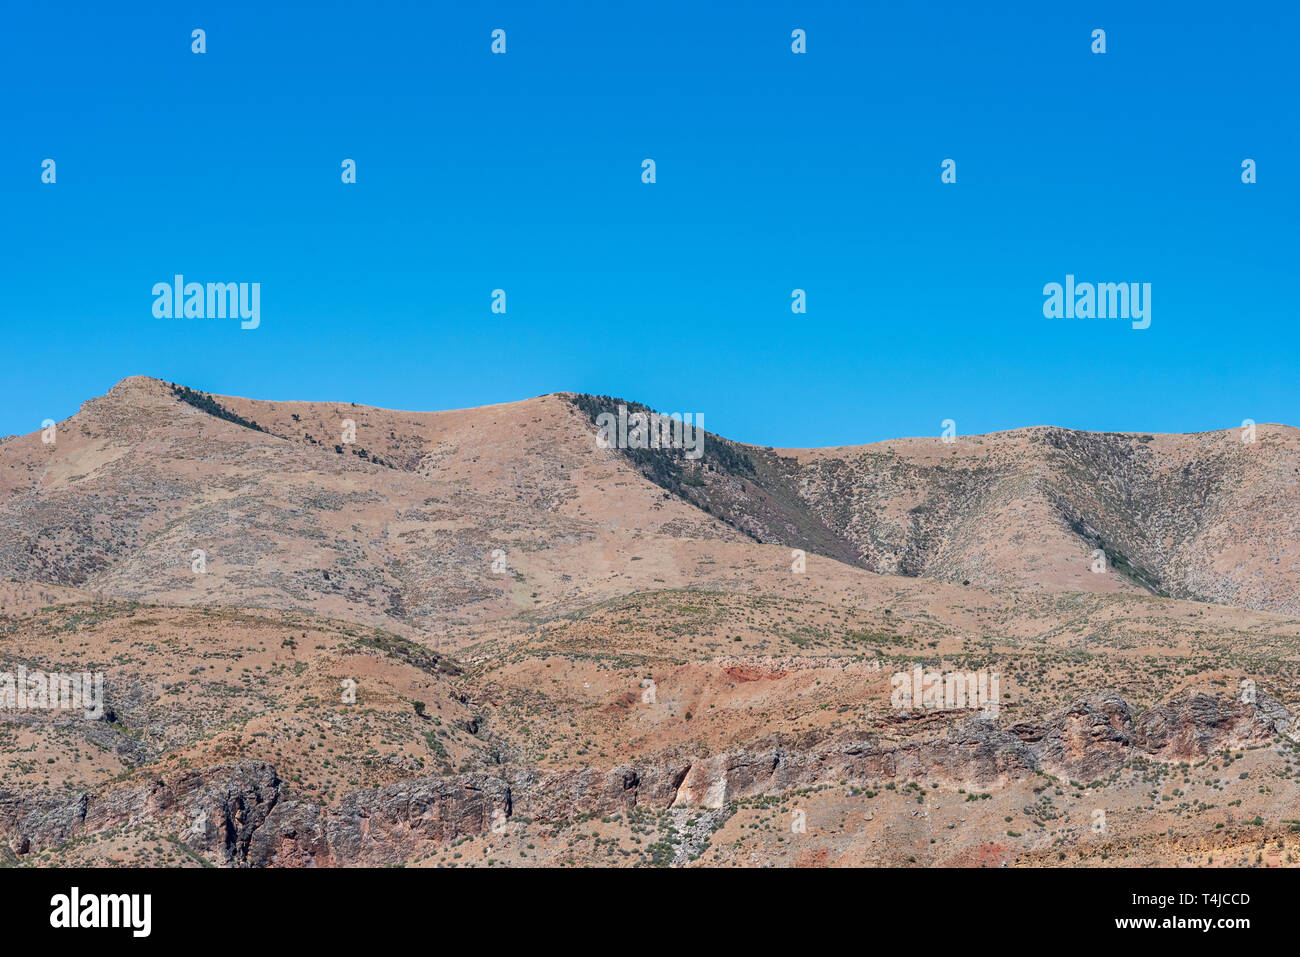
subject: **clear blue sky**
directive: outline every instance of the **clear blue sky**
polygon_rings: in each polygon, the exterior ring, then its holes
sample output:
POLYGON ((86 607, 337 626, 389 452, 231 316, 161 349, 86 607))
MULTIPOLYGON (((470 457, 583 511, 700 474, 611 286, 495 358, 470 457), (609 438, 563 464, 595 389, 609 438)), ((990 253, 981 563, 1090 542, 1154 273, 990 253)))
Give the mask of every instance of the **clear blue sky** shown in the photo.
POLYGON ((218 393, 432 409, 472 406, 564 390, 620 394, 668 411, 702 412, 709 430, 762 445, 825 445, 938 433, 947 417, 965 434, 1045 423, 1099 430, 1190 431, 1237 426, 1243 418, 1300 424, 1296 279, 1300 266, 1297 4, 864 2, 628 3, 251 3, 65 4, 9 4, 0 43, 0 321, 10 353, 0 385, 0 433, 30 433, 130 374, 148 374, 218 393), (1140 332, 1121 321, 1044 319, 1042 286, 1070 273, 1082 280, 1151 282, 1153 325, 1140 332), (245 332, 233 321, 153 318, 151 287, 179 272, 191 280, 261 282, 261 328, 245 332), (491 29, 507 29, 507 54, 489 53, 491 29), (807 289, 808 314, 790 313, 793 288, 807 289), (807 30, 808 54, 789 52, 793 28, 807 30), (340 183, 342 159, 358 161, 358 183, 340 183), (508 314, 491 314, 490 292, 506 289, 508 314), (207 30, 207 53, 190 53, 192 28, 207 30), (1107 54, 1090 53, 1092 29, 1107 30, 1107 54), (958 183, 939 182, 944 158, 958 161, 958 183), (1257 160, 1258 183, 1241 184, 1241 161, 1257 160), (658 183, 641 183, 641 160, 656 159, 658 183), (56 159, 57 183, 40 183, 42 159, 56 159))

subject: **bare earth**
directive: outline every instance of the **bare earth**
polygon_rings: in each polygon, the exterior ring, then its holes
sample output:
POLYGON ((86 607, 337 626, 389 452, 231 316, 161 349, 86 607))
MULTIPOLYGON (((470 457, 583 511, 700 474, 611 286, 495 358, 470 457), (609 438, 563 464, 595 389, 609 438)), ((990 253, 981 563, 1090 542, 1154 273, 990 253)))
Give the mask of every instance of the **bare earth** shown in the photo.
POLYGON ((709 434, 699 464, 668 450, 598 449, 593 413, 621 401, 564 394, 453 412, 397 412, 342 403, 272 402, 198 394, 134 376, 59 424, 52 443, 39 432, 0 441, 0 672, 103 673, 104 714, 0 706, 0 862, 25 865, 418 866, 1289 866, 1300 856, 1300 462, 1300 429, 1264 423, 1249 444, 1237 429, 1191 435, 1096 434, 1040 426, 987 436, 902 439, 857 448, 789 450, 744 446, 709 434), (1000 676, 995 708, 898 706, 894 675, 928 671, 1000 676))

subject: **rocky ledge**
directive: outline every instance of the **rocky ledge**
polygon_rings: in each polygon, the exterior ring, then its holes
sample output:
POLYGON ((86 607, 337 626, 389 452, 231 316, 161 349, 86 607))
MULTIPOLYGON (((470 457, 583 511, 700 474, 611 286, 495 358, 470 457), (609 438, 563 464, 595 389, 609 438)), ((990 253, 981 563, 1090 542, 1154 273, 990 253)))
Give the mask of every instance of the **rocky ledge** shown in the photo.
POLYGON ((968 788, 992 788, 1040 772, 1074 780, 1093 781, 1137 758, 1166 762, 1198 760, 1216 751, 1265 744, 1294 728, 1290 714, 1270 697, 1247 703, 1198 694, 1181 696, 1135 716, 1125 700, 1111 691, 1083 697, 1046 722, 1007 725, 975 716, 952 723, 941 738, 885 746, 869 735, 759 743, 711 755, 667 754, 650 761, 607 769, 518 769, 409 780, 388 787, 352 792, 335 805, 321 805, 294 793, 268 762, 250 761, 183 773, 170 780, 82 793, 71 799, 35 799, 0 790, 0 833, 14 854, 23 856, 117 827, 146 823, 174 836, 207 860, 227 866, 385 865, 406 861, 449 841, 507 826, 514 815, 544 823, 560 823, 580 813, 608 814, 640 806, 720 808, 729 800, 842 781, 858 787, 910 781, 968 788))

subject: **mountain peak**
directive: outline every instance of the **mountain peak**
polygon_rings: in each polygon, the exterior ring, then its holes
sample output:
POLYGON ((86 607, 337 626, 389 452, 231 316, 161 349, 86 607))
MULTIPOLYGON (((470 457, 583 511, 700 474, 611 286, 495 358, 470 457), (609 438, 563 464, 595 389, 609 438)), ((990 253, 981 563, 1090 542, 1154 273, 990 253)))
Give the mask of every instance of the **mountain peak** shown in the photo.
POLYGON ((125 377, 116 383, 106 394, 112 396, 126 396, 136 394, 151 394, 155 395, 166 394, 170 388, 169 384, 159 379, 144 375, 133 375, 125 377))

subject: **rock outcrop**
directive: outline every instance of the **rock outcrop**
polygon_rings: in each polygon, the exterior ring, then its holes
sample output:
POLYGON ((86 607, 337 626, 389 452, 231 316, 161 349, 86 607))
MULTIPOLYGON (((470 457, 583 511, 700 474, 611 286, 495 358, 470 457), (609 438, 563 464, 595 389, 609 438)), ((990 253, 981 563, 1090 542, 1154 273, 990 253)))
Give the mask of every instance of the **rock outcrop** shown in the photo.
POLYGON ((1109 691, 1080 698, 1043 726, 1004 726, 978 716, 956 721, 940 739, 882 746, 868 736, 822 740, 811 735, 799 741, 737 748, 698 758, 673 754, 639 765, 568 770, 504 769, 500 775, 480 773, 416 779, 348 794, 336 805, 322 805, 291 793, 272 766, 259 760, 183 773, 172 780, 79 795, 67 801, 26 801, 14 793, 0 792, 0 828, 15 854, 24 855, 114 827, 148 823, 172 834, 202 856, 223 865, 292 867, 398 863, 462 837, 504 828, 515 814, 542 823, 561 823, 579 814, 609 814, 639 807, 719 809, 731 800, 842 781, 858 787, 908 781, 987 790, 1041 771, 1071 779, 1092 780, 1115 770, 1134 757, 1170 762, 1199 759, 1219 750, 1268 743, 1291 716, 1271 697, 1250 704, 1195 693, 1169 701, 1134 718, 1125 699, 1109 691))

